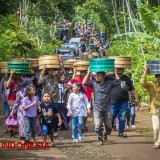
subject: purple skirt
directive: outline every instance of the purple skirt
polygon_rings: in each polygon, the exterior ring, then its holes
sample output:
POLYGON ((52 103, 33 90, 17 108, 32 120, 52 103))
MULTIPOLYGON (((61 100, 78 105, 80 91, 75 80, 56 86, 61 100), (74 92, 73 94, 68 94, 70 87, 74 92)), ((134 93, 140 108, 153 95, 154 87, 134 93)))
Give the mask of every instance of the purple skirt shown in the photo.
POLYGON ((61 116, 62 122, 61 129, 68 129, 69 125, 68 127, 69 120, 69 117, 67 117, 67 113, 68 111, 64 103, 58 103, 58 106, 59 112, 61 116))

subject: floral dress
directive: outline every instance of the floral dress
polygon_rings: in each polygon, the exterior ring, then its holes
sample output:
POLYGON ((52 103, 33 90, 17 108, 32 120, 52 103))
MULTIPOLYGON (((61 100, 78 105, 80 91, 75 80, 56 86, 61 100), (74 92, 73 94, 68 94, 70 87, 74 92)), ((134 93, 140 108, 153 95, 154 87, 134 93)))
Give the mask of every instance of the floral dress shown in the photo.
MULTIPOLYGON (((16 96, 16 100, 13 107, 13 113, 17 113, 17 118, 19 126, 19 136, 21 137, 25 137, 25 132, 26 134, 25 130, 25 126, 23 113, 22 104, 21 106, 22 102, 22 101, 26 94, 26 89, 22 89, 21 91, 17 92, 16 96)), ((36 125, 36 131, 37 135, 39 135, 40 137, 41 133, 41 129, 40 124, 38 119, 37 118, 36 125)))

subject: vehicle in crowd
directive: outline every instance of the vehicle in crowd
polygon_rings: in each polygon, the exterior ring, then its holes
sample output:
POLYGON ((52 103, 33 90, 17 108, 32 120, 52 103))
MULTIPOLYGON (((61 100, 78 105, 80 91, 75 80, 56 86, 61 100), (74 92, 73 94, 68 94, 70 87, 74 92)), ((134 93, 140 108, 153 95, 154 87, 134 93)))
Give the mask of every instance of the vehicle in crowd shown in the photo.
POLYGON ((79 54, 79 48, 78 44, 74 43, 64 43, 64 48, 70 48, 74 50, 74 53, 77 57, 79 54))
POLYGON ((69 42, 70 43, 74 43, 78 45, 79 48, 81 45, 82 40, 83 42, 83 38, 81 37, 73 37, 75 38, 71 38, 69 42))
POLYGON ((56 50, 56 54, 62 55, 62 60, 74 59, 75 57, 74 50, 70 48, 60 48, 56 50))

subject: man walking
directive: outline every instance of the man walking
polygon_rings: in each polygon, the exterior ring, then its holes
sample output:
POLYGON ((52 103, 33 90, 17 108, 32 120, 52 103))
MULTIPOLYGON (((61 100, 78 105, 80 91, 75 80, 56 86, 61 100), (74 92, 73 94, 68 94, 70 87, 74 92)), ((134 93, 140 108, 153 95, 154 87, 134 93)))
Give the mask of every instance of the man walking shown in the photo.
MULTIPOLYGON (((126 116, 128 108, 128 104, 129 96, 128 92, 130 91, 133 95, 135 99, 135 102, 138 103, 139 101, 138 97, 134 89, 134 88, 133 84, 131 80, 127 75, 123 74, 124 73, 124 69, 122 68, 117 68, 117 73, 121 81, 121 85, 119 85, 113 88, 111 92, 111 96, 112 110, 112 127, 114 127, 114 121, 117 116, 118 116, 119 124, 119 132, 118 136, 123 137, 121 138, 125 138, 128 136, 125 134, 124 133, 126 119, 126 116)), ((115 78, 116 80, 116 76, 114 74, 112 75, 108 75, 109 78, 114 80, 115 78)))
MULTIPOLYGON (((96 79, 91 82, 87 82, 88 77, 90 76, 90 72, 88 70, 88 72, 84 79, 83 80, 82 84, 86 86, 91 87, 94 89, 94 103, 93 112, 94 116, 95 130, 98 136, 99 141, 98 145, 103 145, 103 141, 106 140, 107 142, 107 135, 110 135, 112 130, 112 123, 111 104, 111 92, 112 88, 118 85, 120 85, 120 80, 116 80, 114 81, 110 80, 106 77, 105 76, 105 72, 97 72, 96 75, 96 79), (105 135, 103 132, 102 125, 103 122, 104 124, 105 135)), ((119 79, 118 75, 116 73, 116 79, 119 79)))

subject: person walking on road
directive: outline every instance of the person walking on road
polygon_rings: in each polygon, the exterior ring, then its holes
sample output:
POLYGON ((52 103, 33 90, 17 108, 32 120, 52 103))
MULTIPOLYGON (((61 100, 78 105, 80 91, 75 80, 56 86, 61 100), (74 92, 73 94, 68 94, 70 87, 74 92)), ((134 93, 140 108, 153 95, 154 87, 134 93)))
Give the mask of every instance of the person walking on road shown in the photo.
POLYGON ((150 99, 150 108, 152 115, 152 123, 154 134, 154 138, 155 142, 154 145, 154 149, 159 149, 160 147, 160 99, 159 101, 160 95, 160 74, 155 75, 155 76, 157 79, 157 81, 156 82, 152 81, 146 81, 147 71, 147 67, 145 66, 144 72, 141 78, 141 83, 144 88, 146 88, 149 93, 150 99))
POLYGON ((73 89, 73 93, 70 94, 67 106, 67 108, 69 112, 69 116, 73 117, 72 118, 72 132, 73 142, 76 143, 83 140, 82 130, 83 126, 83 117, 87 117, 87 110, 89 114, 90 112, 90 102, 89 104, 86 94, 85 96, 85 92, 82 86, 79 82, 76 82, 72 85, 73 89))
POLYGON ((43 143, 45 144, 47 140, 47 137, 49 134, 51 142, 51 146, 54 146, 55 145, 54 138, 54 133, 53 135, 54 131, 55 124, 55 120, 54 118, 56 114, 58 118, 58 125, 60 126, 62 122, 60 114, 58 112, 57 108, 54 103, 51 102, 51 97, 50 93, 44 92, 42 97, 42 101, 38 108, 38 112, 41 114, 41 118, 42 124, 41 122, 42 133, 43 143))
MULTIPOLYGON (((138 103, 139 101, 138 97, 134 89, 134 88, 133 84, 131 80, 127 75, 123 74, 124 73, 124 69, 122 68, 117 68, 116 71, 118 75, 121 80, 121 85, 119 85, 113 88, 111 92, 111 96, 112 110, 112 127, 114 127, 114 121, 117 116, 118 116, 119 124, 119 132, 118 136, 124 138, 128 137, 127 136, 124 132, 126 119, 126 116, 128 108, 128 104, 129 96, 128 92, 130 91, 133 95, 135 99, 135 103, 138 103)), ((109 78, 114 80, 116 79, 116 75, 112 74, 107 76, 109 77, 109 78)))
MULTIPOLYGON (((72 78, 71 81, 72 84, 76 82, 79 82, 81 85, 84 78, 87 74, 87 70, 85 71, 80 71, 80 76, 78 78, 74 78, 76 77, 76 70, 74 70, 74 73, 72 78)), ((91 103, 92 99, 92 95, 94 91, 93 90, 92 88, 85 86, 83 86, 83 88, 87 97, 89 102, 91 103)), ((84 117, 83 122, 83 126, 84 124, 83 128, 83 132, 87 132, 88 130, 87 126, 86 128, 87 121, 87 117, 84 117)), ((91 82, 92 81, 89 76, 87 79, 87 82, 91 82)))
POLYGON ((24 118, 25 128, 25 142, 29 142, 31 138, 32 137, 35 143, 36 141, 35 137, 36 135, 36 124, 37 110, 38 106, 39 108, 40 103, 39 99, 35 95, 35 89, 33 85, 29 85, 28 87, 27 85, 27 91, 26 89, 27 96, 23 98, 22 102, 22 106, 24 118))
POLYGON ((105 77, 105 72, 97 72, 96 75, 96 79, 91 82, 87 82, 87 80, 90 75, 90 71, 89 70, 87 74, 83 80, 82 84, 86 86, 91 87, 94 89, 94 104, 93 111, 95 127, 95 130, 98 136, 99 142, 98 141, 97 145, 103 145, 103 141, 107 141, 107 135, 110 135, 112 130, 112 121, 111 104, 111 91, 115 86, 120 85, 120 81, 118 75, 116 77, 117 80, 113 81, 109 79, 107 78, 109 77, 105 77), (103 132, 102 125, 103 121, 104 123, 104 128, 105 132, 103 132))
MULTIPOLYGON (((58 104, 59 94, 59 90, 57 76, 56 71, 53 70, 55 69, 50 68, 46 68, 46 65, 44 65, 40 75, 39 77, 38 84, 42 84, 42 95, 45 92, 49 92, 51 96, 52 104, 53 102, 56 106, 58 110, 58 104), (47 75, 45 75, 45 72, 47 72, 47 75)), ((58 134, 57 132, 58 128, 58 118, 59 117, 55 116, 55 122, 56 124, 54 128, 54 130, 55 128, 54 133, 55 138, 58 134)))

